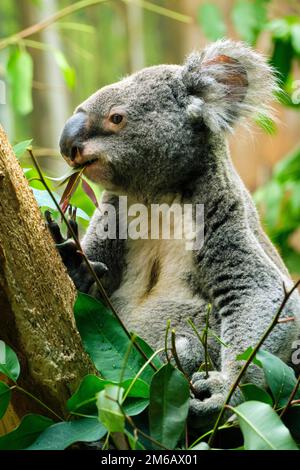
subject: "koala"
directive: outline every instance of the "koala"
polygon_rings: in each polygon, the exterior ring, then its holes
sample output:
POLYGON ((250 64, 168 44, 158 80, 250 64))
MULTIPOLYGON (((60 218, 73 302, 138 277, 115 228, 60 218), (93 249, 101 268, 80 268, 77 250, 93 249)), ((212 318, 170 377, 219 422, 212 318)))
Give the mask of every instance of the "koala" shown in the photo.
MULTIPOLYGON (((163 346, 166 322, 169 318, 177 336, 176 349, 182 365, 193 385, 189 416, 192 427, 205 428, 216 418, 242 365, 236 356, 257 343, 271 322, 284 297, 284 287, 290 289, 293 283, 281 258, 262 228, 252 199, 232 164, 226 138, 238 121, 258 113, 269 115, 273 92, 276 86, 272 70, 261 55, 242 43, 222 40, 188 56, 183 65, 159 65, 146 68, 98 91, 81 104, 66 123, 60 139, 61 154, 72 168, 81 168, 84 164, 86 177, 104 188, 101 204, 94 214, 82 242, 83 250, 99 274, 111 300, 127 328, 145 338, 154 349, 163 346), (185 239, 167 239, 142 236, 135 239, 125 237, 118 223, 115 237, 102 237, 109 222, 106 209, 110 205, 120 221, 124 215, 119 200, 125 196, 129 205, 142 204, 147 208, 154 204, 204 205, 203 245, 191 250, 186 249, 185 239), (209 319, 210 328, 221 338, 223 345, 211 336, 207 344, 214 369, 207 374, 198 370, 204 359, 203 348, 187 322, 190 318, 200 333, 204 329, 209 304, 211 308, 209 319)), ((300 330, 300 297, 295 291, 285 306, 282 317, 294 317, 294 321, 278 323, 264 344, 265 348, 286 362, 290 359, 293 341, 298 338, 300 330)), ((78 289, 98 297, 95 286, 73 242, 59 245, 65 264, 78 289)), ((251 365, 243 380, 265 386, 263 376, 260 369, 251 365)), ((242 399, 238 391, 232 399, 235 405, 242 399)))

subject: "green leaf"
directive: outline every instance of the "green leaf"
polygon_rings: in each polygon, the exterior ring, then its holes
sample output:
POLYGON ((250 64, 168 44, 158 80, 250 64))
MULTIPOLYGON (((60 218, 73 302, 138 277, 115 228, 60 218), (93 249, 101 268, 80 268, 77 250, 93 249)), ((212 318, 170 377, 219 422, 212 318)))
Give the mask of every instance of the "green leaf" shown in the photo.
POLYGON ((274 46, 273 53, 270 61, 271 65, 279 72, 279 77, 281 85, 284 85, 287 81, 291 70, 293 57, 294 57, 294 53, 292 45, 290 40, 282 40, 278 38, 273 41, 274 46))
POLYGON ((252 1, 246 0, 240 0, 236 1, 232 10, 232 20, 235 28, 238 33, 243 40, 251 44, 254 44, 256 40, 258 35, 262 29, 265 25, 267 17, 266 2, 265 0, 256 0, 252 1))
POLYGON ((47 428, 53 424, 52 420, 46 417, 34 414, 29 414, 24 416, 19 426, 11 432, 0 437, 0 450, 21 450, 26 448, 31 445, 42 432, 47 428))
POLYGON ((14 382, 18 379, 20 372, 20 365, 17 356, 13 350, 0 339, 0 372, 7 376, 14 382))
MULTIPOLYGON (((141 337, 137 336, 135 338, 135 343, 138 344, 141 349, 145 354, 148 359, 154 354, 154 351, 141 337)), ((158 355, 157 355, 153 358, 152 363, 157 369, 159 369, 163 366, 163 362, 161 360, 158 355)))
POLYGON ((125 417, 121 410, 120 405, 122 401, 124 390, 123 388, 116 385, 107 385, 104 390, 97 394, 97 406, 99 415, 99 419, 109 432, 124 432, 125 422, 125 417))
POLYGON ((0 419, 3 417, 6 411, 10 401, 11 395, 10 387, 5 383, 0 381, 0 419))
POLYGON ((295 51, 299 54, 300 54, 300 25, 299 23, 291 26, 291 39, 292 45, 295 51))
POLYGON ((125 431, 125 435, 127 436, 129 444, 130 444, 130 448, 133 450, 145 450, 145 447, 139 442, 137 438, 136 438, 126 430, 125 431))
MULTIPOLYGON (((236 360, 241 361, 239 360, 244 360, 244 361, 248 360, 253 350, 253 346, 252 348, 251 346, 247 348, 247 350, 240 354, 236 356, 236 360)), ((256 357, 254 357, 254 359, 252 361, 254 364, 260 367, 261 367, 261 363, 258 361, 256 357)))
POLYGON ((7 73, 10 86, 10 92, 13 108, 19 113, 23 115, 29 114, 33 110, 32 99, 32 94, 33 62, 29 53, 25 50, 17 48, 12 48, 9 57, 7 65, 7 73))
POLYGON ((56 62, 62 73, 64 78, 67 85, 70 89, 74 88, 75 82, 75 71, 68 63, 65 56, 64 55, 60 50, 54 50, 52 51, 56 62))
POLYGON ((22 156, 25 152, 31 145, 33 139, 29 139, 31 140, 27 140, 20 142, 12 147, 15 154, 18 158, 22 156))
POLYGON ((94 375, 86 375, 83 379, 79 387, 76 391, 67 402, 67 407, 68 411, 73 412, 79 412, 83 414, 92 414, 96 409, 96 396, 100 391, 104 389, 108 382, 94 375))
MULTIPOLYGON (((58 212, 57 208, 47 190, 42 190, 32 187, 31 188, 31 189, 38 204, 40 208, 48 208, 57 213, 59 213, 58 212)), ((78 217, 88 221, 90 220, 90 218, 82 209, 78 208, 77 207, 76 216, 78 217)), ((59 203, 60 198, 58 194, 54 192, 52 192, 53 195, 56 201, 59 203)))
POLYGON ((198 14, 198 21, 203 30, 204 33, 207 38, 212 41, 222 38, 226 35, 226 26, 222 17, 222 12, 216 4, 209 3, 205 3, 199 7, 198 14))
MULTIPOLYGON (((118 382, 122 376, 124 380, 129 378, 132 379, 138 372, 145 362, 145 360, 137 350, 132 346, 127 362, 124 368, 124 360, 130 344, 130 340, 118 321, 110 310, 104 306, 104 304, 88 295, 79 292, 74 308, 76 322, 86 350, 91 357, 96 367, 104 378, 118 382)), ((140 378, 149 383, 154 372, 150 366, 147 366, 140 378)))
POLYGON ((274 175, 278 181, 282 182, 281 183, 286 181, 300 179, 300 147, 298 147, 290 153, 282 160, 276 164, 274 171, 274 175))
POLYGON ((169 363, 161 368, 153 377, 150 387, 150 395, 149 416, 150 430, 151 436, 168 448, 173 449, 176 445, 184 429, 188 413, 190 395, 188 382, 181 372, 169 363))
POLYGON ((57 423, 49 427, 25 450, 63 450, 77 442, 91 442, 100 440, 107 432, 104 426, 99 422, 97 418, 83 418, 73 421, 57 423))
MULTIPOLYGON (((69 400, 67 402, 67 410, 74 413, 79 413, 89 415, 97 415, 97 410, 96 403, 97 395, 100 391, 104 390, 107 385, 119 385, 118 383, 113 383, 110 381, 104 380, 94 375, 86 375, 83 379, 79 387, 69 400)), ((138 414, 148 406, 149 402, 149 385, 145 382, 139 379, 137 379, 131 389, 123 405, 126 412, 129 416, 132 416, 138 414)), ((119 384, 125 390, 129 388, 132 382, 131 378, 119 384)))
POLYGON ((289 408, 285 414, 284 413, 283 420, 284 424, 288 427, 291 433, 295 439, 300 440, 300 405, 294 405, 289 408))
POLYGON ((256 124, 264 130, 267 134, 271 135, 275 135, 277 131, 277 127, 274 121, 269 117, 263 114, 259 114, 256 118, 255 120, 256 124))
MULTIPOLYGON (((258 358, 262 365, 267 383, 273 395, 276 406, 281 407, 287 403, 296 383, 296 378, 293 369, 283 362, 282 360, 265 350, 260 350, 257 355, 258 358)), ((300 399, 300 392, 299 389, 294 399, 300 399)))
POLYGON ((246 401, 258 401, 266 403, 272 406, 273 405, 273 401, 271 396, 263 389, 254 384, 244 384, 240 385, 240 388, 243 394, 246 401))
POLYGON ((282 422, 279 417, 270 405, 261 402, 253 401, 248 401, 236 407, 234 411, 238 417, 238 419, 244 438, 244 446, 245 450, 298 450, 297 446, 292 437, 289 431, 282 422))

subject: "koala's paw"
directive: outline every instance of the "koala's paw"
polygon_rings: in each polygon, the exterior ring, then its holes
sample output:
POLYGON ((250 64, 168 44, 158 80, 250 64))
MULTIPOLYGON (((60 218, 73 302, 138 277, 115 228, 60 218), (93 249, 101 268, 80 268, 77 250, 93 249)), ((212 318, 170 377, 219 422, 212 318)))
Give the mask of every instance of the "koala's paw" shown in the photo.
MULTIPOLYGON (((62 236, 59 225, 52 218, 50 211, 45 211, 46 222, 63 262, 67 269, 69 275, 73 281, 77 289, 87 294, 94 282, 94 279, 90 272, 88 267, 76 245, 76 243, 71 238, 71 234, 68 230, 66 239, 62 236)), ((101 262, 89 261, 97 275, 100 279, 108 270, 107 266, 101 262)), ((77 238, 78 236, 78 226, 76 220, 76 209, 69 209, 69 222, 77 238)))
POLYGON ((191 380, 195 395, 190 399, 189 420, 191 427, 196 428, 205 428, 213 424, 219 413, 225 401, 229 391, 230 383, 227 377, 222 372, 214 371, 209 371, 207 379, 205 372, 198 372, 194 373, 191 380))

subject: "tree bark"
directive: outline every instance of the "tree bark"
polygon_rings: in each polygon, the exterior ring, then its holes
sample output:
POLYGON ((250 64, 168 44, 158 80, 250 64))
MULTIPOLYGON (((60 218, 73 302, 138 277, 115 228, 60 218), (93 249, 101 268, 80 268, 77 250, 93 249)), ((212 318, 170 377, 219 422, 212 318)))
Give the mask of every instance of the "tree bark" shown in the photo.
MULTIPOLYGON (((58 414, 66 416, 65 402, 78 385, 81 378, 88 373, 94 372, 94 367, 83 349, 73 316, 73 306, 76 296, 75 288, 66 271, 43 220, 36 202, 21 168, 8 142, 5 134, 0 125, 0 338, 9 344, 16 352, 21 363, 20 385, 28 390, 43 401, 58 414)), ((25 412, 36 410, 33 401, 25 401, 18 391, 18 395, 13 401, 13 407, 19 418, 25 412)), ((3 429, 7 429, 11 416, 3 420, 3 429)))

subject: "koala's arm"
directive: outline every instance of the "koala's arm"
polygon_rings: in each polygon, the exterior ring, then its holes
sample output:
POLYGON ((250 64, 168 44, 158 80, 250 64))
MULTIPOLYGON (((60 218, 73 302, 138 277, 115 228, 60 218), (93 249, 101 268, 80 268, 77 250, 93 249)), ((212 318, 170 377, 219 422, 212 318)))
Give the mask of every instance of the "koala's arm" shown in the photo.
MULTIPOLYGON (((109 204, 116 215, 116 222, 118 218, 118 211, 117 198, 111 195, 104 193, 99 209, 96 210, 86 233, 81 243, 82 249, 103 285, 109 296, 117 288, 120 282, 122 273, 124 259, 123 252, 123 241, 115 237, 110 238, 105 236, 107 228, 108 220, 105 214, 106 204, 109 204)), ((69 233, 66 240, 62 237, 58 224, 53 220, 48 210, 45 214, 48 225, 50 231, 69 274, 78 290, 96 297, 101 297, 93 277, 90 272, 86 263, 77 248, 69 233)), ((72 215, 69 220, 74 232, 78 235, 78 230, 76 220, 72 215)), ((112 221, 113 226, 116 223, 112 221)))
MULTIPOLYGON (((197 417, 201 425, 205 425, 205 419, 219 412, 234 381, 238 374, 243 363, 236 360, 236 356, 244 351, 250 346, 255 346, 270 324, 284 297, 283 281, 288 290, 291 286, 291 280, 285 277, 270 257, 266 254, 249 224, 246 208, 240 195, 219 191, 219 198, 215 197, 213 202, 207 204, 205 222, 206 231, 203 248, 197 253, 198 272, 213 306, 214 311, 221 319, 221 339, 229 347, 221 346, 221 365, 219 371, 211 371, 207 380, 202 373, 195 373, 191 379, 199 395, 191 401, 191 414, 197 427, 197 417)), ((264 343, 263 347, 286 361, 289 357, 293 340, 297 335, 297 321, 278 324, 264 343)), ((281 317, 296 316, 300 310, 299 295, 295 293, 285 307, 281 317)), ((255 366, 250 366, 243 380, 264 386, 263 373, 255 366)), ((241 398, 238 392, 234 397, 232 403, 238 402, 241 398)))
MULTIPOLYGON (((101 280, 108 294, 111 295, 118 287, 121 281, 124 263, 124 240, 119 239, 118 232, 119 229, 118 224, 119 215, 118 198, 108 193, 103 193, 102 200, 99 208, 95 211, 87 231, 82 241, 82 248, 88 259, 94 262, 101 262, 105 264, 108 269, 101 280), (112 233, 112 238, 103 238, 103 233, 107 231, 108 227, 108 218, 104 215, 106 204, 109 204, 111 208, 114 208, 115 212, 110 214, 112 217, 116 216, 116 221, 110 221, 111 226, 116 226, 116 236, 112 233)), ((98 294, 94 283, 89 290, 89 294, 97 296, 98 294)))

